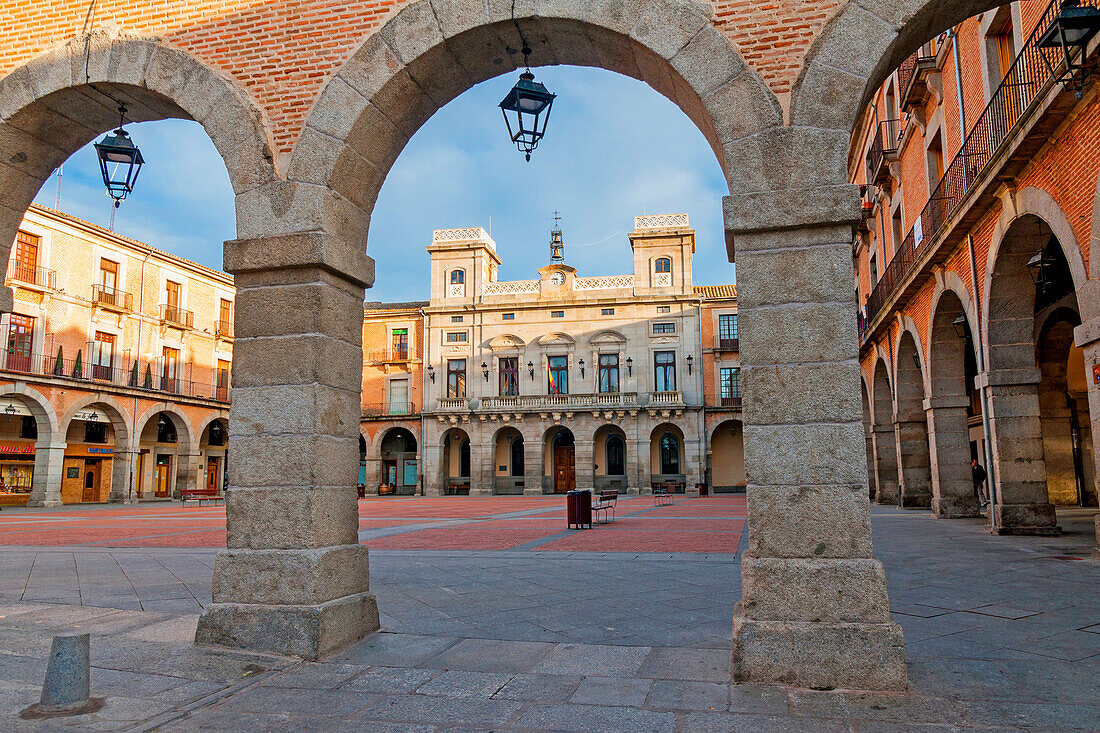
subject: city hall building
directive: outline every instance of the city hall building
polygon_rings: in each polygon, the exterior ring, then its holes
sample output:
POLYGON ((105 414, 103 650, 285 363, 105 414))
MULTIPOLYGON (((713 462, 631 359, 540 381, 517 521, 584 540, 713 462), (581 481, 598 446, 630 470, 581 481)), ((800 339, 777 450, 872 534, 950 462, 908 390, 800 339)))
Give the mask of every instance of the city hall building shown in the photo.
POLYGON ((482 227, 436 230, 428 249, 431 255, 430 300, 420 303, 368 304, 364 325, 364 414, 361 445, 361 482, 368 493, 399 494, 543 495, 584 488, 645 492, 661 486, 677 491, 706 482, 717 491, 744 490, 736 295, 734 286, 694 287, 691 279, 695 237, 686 215, 638 216, 629 236, 635 259, 630 274, 589 277, 567 264, 562 232, 552 231, 549 263, 530 280, 498 281, 501 260, 494 241, 482 227))

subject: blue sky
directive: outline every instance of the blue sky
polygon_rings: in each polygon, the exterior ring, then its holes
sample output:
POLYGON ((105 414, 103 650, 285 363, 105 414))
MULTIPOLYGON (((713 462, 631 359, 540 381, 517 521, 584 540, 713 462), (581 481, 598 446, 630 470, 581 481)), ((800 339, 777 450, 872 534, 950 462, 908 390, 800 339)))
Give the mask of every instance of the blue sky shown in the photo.
MULTIPOLYGON (((516 80, 515 72, 480 84, 441 109, 411 140, 387 176, 372 218, 367 252, 376 259, 378 278, 368 300, 426 300, 428 257, 424 249, 436 227, 491 226, 503 262, 498 279, 529 279, 548 259, 548 239, 555 209, 561 212, 567 262, 586 275, 629 273, 632 261, 627 236, 636 214, 688 212, 699 236, 694 271, 696 285, 732 282, 734 268, 725 258, 720 198, 727 192, 722 172, 702 134, 676 106, 641 82, 595 68, 551 67, 535 70, 537 78, 557 95, 547 135, 529 164, 509 142, 498 104, 516 80)), ((127 126, 147 161, 134 192, 117 213, 115 231, 215 268, 221 267, 223 241, 235 237, 232 192, 224 166, 199 124, 169 120, 127 126)), ((109 224, 111 203, 104 191, 91 145, 77 152, 64 166, 60 209, 98 224, 109 224)), ((50 207, 55 205, 56 179, 49 179, 35 200, 50 207)))

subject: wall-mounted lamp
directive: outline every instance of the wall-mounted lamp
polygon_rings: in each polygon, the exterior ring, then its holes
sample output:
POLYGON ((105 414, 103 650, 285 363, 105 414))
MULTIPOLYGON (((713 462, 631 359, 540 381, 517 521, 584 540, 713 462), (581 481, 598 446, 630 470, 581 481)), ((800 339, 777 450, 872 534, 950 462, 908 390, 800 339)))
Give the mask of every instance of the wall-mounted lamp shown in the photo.
POLYGON ((483 376, 486 382, 489 380, 489 372, 487 364, 484 362, 482 362, 481 367, 483 376))
POLYGON ((527 366, 529 370, 530 378, 533 380, 535 376, 534 367, 534 365, 532 361, 527 362, 527 366))
POLYGON ((17 412, 17 409, 11 401, 5 409, 5 413, 9 416, 15 416, 17 412))
POLYGON ((631 357, 627 357, 625 361, 628 371, 628 376, 632 375, 632 365, 633 361, 631 357))
POLYGON ((692 370, 694 359, 693 355, 689 354, 686 358, 686 362, 688 367, 688 374, 690 375, 692 374, 692 370))
POLYGON ((427 372, 430 379, 434 384, 435 378, 435 371, 433 365, 427 365, 427 372))
POLYGON ((967 338, 969 334, 968 324, 965 315, 961 314, 952 321, 952 326, 956 334, 959 338, 967 338))
POLYGON ((582 379, 585 375, 585 362, 582 357, 579 361, 579 365, 582 379))

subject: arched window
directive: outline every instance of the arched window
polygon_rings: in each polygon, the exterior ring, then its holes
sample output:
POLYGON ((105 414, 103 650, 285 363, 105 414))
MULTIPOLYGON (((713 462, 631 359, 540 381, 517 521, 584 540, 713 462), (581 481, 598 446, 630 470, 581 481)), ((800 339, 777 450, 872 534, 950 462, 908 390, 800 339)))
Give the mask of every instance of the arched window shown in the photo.
POLYGON ((655 273, 671 273, 671 259, 662 257, 657 259, 655 262, 655 273))
POLYGON ((455 270, 451 271, 450 278, 450 284, 464 284, 465 280, 465 274, 464 270, 460 269, 455 270))
POLYGON ((607 440, 606 445, 607 474, 615 476, 625 475, 625 444, 622 438, 617 435, 610 435, 607 440))
POLYGON ((666 432, 662 437, 660 441, 660 459, 661 473, 664 475, 680 474, 680 446, 677 437, 670 432, 666 432))
POLYGON ((516 477, 524 476, 524 442, 522 437, 517 437, 513 439, 510 447, 511 459, 511 476, 516 477))

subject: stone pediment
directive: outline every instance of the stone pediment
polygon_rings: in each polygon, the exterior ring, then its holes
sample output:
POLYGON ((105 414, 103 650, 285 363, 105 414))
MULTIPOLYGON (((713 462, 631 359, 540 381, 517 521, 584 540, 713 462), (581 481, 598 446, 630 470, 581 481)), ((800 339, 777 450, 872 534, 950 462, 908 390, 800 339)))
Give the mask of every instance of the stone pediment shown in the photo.
POLYGON ((622 344, 628 343, 626 337, 618 331, 610 330, 605 330, 593 335, 589 340, 591 344, 595 345, 622 344))
POLYGON ((567 334, 559 332, 555 332, 543 336, 538 339, 538 343, 543 346, 551 346, 574 345, 576 340, 567 334))
POLYGON ((521 338, 515 335, 509 334, 495 336, 489 343, 489 347, 493 350, 521 349, 526 346, 526 342, 521 338))

